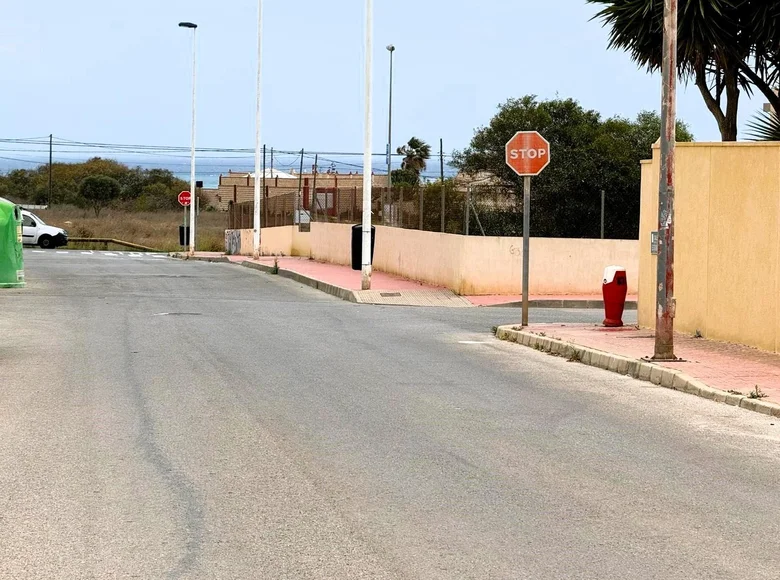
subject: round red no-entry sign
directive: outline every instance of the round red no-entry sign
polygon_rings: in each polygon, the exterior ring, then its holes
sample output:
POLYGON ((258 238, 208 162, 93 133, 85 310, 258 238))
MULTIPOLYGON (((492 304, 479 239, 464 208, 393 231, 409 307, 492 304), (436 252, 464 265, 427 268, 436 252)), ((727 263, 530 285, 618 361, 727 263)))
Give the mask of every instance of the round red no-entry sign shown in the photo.
POLYGON ((181 205, 186 207, 191 205, 191 193, 188 191, 182 191, 178 196, 178 201, 181 205))

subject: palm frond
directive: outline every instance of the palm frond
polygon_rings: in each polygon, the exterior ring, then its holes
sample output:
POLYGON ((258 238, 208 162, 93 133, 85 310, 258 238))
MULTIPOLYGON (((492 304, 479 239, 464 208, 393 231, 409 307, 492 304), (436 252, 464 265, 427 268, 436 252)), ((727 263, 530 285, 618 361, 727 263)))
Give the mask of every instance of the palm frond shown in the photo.
POLYGON ((751 141, 780 141, 780 117, 774 112, 762 112, 756 114, 751 121, 747 123, 747 135, 751 141))

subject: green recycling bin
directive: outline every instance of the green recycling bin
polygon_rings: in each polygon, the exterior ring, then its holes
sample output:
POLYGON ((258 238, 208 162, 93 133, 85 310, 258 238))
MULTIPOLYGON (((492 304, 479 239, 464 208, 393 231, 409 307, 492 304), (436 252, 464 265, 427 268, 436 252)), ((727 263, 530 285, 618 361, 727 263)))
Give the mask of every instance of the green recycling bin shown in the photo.
POLYGON ((21 210, 18 206, 3 198, 0 198, 0 288, 19 288, 25 286, 23 264, 22 227, 22 221, 21 210))

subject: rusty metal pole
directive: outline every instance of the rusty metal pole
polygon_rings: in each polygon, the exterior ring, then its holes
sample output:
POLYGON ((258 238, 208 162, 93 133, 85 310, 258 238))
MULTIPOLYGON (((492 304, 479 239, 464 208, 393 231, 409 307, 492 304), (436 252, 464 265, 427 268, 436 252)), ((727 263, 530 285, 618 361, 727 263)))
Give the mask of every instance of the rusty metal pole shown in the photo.
POLYGON ((662 68, 663 85, 661 118, 662 128, 660 151, 661 163, 659 186, 659 242, 657 268, 657 287, 655 349, 653 360, 674 360, 674 320, 676 306, 674 296, 674 203, 676 119, 677 59, 677 30, 678 0, 665 0, 664 19, 663 63, 662 68))

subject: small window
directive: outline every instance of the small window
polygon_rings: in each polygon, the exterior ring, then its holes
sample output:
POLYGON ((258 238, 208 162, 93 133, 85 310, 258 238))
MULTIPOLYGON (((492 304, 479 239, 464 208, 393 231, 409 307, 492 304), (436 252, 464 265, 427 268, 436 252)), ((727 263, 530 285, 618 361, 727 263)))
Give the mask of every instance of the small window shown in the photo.
POLYGON ((23 219, 23 226, 26 227, 36 227, 36 222, 29 216, 24 214, 23 219))

